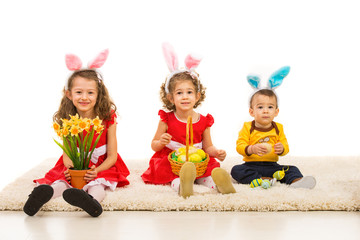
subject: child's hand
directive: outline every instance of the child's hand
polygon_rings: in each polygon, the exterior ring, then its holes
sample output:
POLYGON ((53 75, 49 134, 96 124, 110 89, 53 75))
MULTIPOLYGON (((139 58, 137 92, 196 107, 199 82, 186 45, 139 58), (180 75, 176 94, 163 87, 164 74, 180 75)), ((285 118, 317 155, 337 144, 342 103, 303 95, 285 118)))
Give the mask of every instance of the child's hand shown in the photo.
POLYGON ((251 145, 248 149, 251 151, 248 153, 253 154, 255 154, 259 156, 263 156, 263 155, 268 153, 268 150, 264 145, 260 144, 253 144, 255 145, 251 145))
POLYGON ((280 142, 279 142, 275 144, 274 147, 274 153, 279 155, 283 153, 284 151, 284 147, 282 143, 280 142))
POLYGON ((84 177, 84 179, 88 182, 89 182, 96 178, 97 176, 97 174, 96 167, 93 165, 90 170, 88 170, 84 177))
POLYGON ((218 149, 216 154, 216 158, 221 161, 223 161, 226 157, 226 151, 224 150, 218 149))
POLYGON ((67 169, 72 168, 74 167, 72 162, 68 163, 65 164, 64 162, 64 165, 67 169))
POLYGON ((68 182, 70 182, 71 178, 68 167, 64 172, 65 177, 68 182))
POLYGON ((160 137, 159 141, 160 141, 161 144, 165 146, 165 145, 169 144, 172 137, 171 135, 167 133, 163 133, 160 137))
POLYGON ((65 154, 63 156, 63 161, 64 165, 67 169, 75 167, 73 165, 73 164, 72 160, 65 154))

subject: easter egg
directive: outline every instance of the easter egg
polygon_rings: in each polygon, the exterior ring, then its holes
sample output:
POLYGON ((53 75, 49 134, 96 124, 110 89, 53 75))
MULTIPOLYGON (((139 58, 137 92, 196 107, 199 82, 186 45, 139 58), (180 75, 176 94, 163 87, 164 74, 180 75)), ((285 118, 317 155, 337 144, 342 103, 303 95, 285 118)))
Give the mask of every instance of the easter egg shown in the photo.
POLYGON ((285 175, 285 171, 284 170, 280 171, 281 170, 277 171, 273 174, 273 178, 278 179, 276 180, 280 180, 283 179, 285 175))
POLYGON ((189 150, 188 151, 189 155, 196 153, 198 149, 193 146, 189 146, 189 150))
POLYGON ((251 188, 255 188, 261 186, 262 180, 263 179, 258 178, 260 179, 255 179, 251 181, 250 186, 251 188))
POLYGON ((267 189, 271 187, 271 184, 269 180, 263 180, 261 184, 261 187, 265 189, 267 189))
POLYGON ((203 158, 201 158, 201 156, 199 154, 195 153, 193 155, 192 153, 189 157, 189 161, 192 162, 201 162, 203 158))
POLYGON ((178 161, 181 162, 185 162, 186 160, 186 155, 181 155, 179 156, 178 157, 178 161))
POLYGON ((265 147, 267 150, 266 154, 270 153, 272 150, 272 145, 268 143, 261 143, 261 145, 265 147))
POLYGON ((184 155, 186 153, 186 149, 183 147, 181 147, 176 150, 176 154, 177 156, 182 155, 184 155))
POLYGON ((197 149, 197 152, 196 153, 202 158, 200 159, 205 159, 206 157, 206 153, 201 149, 197 149))

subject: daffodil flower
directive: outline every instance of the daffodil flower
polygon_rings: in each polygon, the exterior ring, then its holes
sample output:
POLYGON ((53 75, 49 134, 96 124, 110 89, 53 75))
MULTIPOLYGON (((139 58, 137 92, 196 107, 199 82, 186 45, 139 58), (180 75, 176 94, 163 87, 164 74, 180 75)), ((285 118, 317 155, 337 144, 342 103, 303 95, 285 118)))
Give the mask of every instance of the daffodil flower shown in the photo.
POLYGON ((88 169, 89 163, 93 152, 99 140, 104 129, 102 122, 98 117, 92 120, 87 118, 79 118, 79 114, 73 115, 75 116, 70 115, 70 120, 66 119, 61 119, 62 125, 54 121, 53 126, 54 130, 59 137, 62 138, 63 142, 62 144, 54 139, 57 145, 62 148, 72 161, 75 169, 80 170, 84 169, 88 169), (93 142, 94 137, 95 137, 95 141, 93 142), (95 132, 97 135, 96 137, 95 132))

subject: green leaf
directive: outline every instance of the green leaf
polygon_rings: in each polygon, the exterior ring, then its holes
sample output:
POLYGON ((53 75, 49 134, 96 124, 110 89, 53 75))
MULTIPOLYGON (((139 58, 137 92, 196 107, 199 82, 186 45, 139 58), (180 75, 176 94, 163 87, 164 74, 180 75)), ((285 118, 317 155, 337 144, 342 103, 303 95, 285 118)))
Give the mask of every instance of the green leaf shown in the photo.
POLYGON ((73 163, 74 163, 74 167, 77 166, 77 167, 81 166, 81 160, 79 159, 77 146, 76 145, 76 141, 75 136, 70 136, 69 139, 71 146, 72 151, 74 154, 74 159, 72 159, 73 163))
POLYGON ((74 162, 75 156, 75 155, 70 146, 69 141, 66 136, 66 139, 64 136, 63 141, 63 145, 66 150, 65 152, 72 161, 74 162))
POLYGON ((95 150, 95 148, 100 139, 101 136, 103 132, 101 132, 98 136, 96 140, 95 141, 95 142, 93 146, 93 148, 89 156, 89 160, 90 160, 94 150, 95 150))
MULTIPOLYGON (((85 152, 85 158, 84 158, 86 162, 85 165, 87 166, 89 165, 89 161, 91 157, 89 157, 89 153, 92 143, 92 142, 94 135, 94 130, 92 127, 92 129, 87 140, 85 152)), ((93 145, 93 149, 95 146, 97 145, 93 145)))
POLYGON ((75 139, 76 139, 77 143, 78 147, 79 145, 79 150, 78 154, 77 154, 80 161, 81 166, 86 167, 82 164, 84 163, 84 159, 83 157, 84 153, 81 139, 80 138, 78 134, 75 139))

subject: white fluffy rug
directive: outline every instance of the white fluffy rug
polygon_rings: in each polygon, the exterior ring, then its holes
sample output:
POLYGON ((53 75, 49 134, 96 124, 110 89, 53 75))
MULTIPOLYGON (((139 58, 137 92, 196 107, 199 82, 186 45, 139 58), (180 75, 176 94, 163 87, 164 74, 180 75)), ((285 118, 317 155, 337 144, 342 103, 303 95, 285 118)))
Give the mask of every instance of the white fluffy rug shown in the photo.
MULTIPOLYGON (((225 195, 220 194, 203 186, 195 185, 194 190, 195 194, 187 199, 181 198, 168 186, 144 184, 140 176, 148 166, 148 160, 136 160, 126 162, 131 173, 129 177, 130 185, 112 192, 108 191, 106 197, 102 203, 103 208, 108 211, 123 210, 177 211, 188 211, 192 210, 203 211, 294 211, 329 210, 360 211, 360 157, 283 157, 279 163, 298 166, 303 175, 313 175, 317 181, 316 187, 312 190, 302 189, 292 189, 283 184, 278 183, 270 189, 251 189, 248 185, 234 184, 237 193, 225 195)), ((48 159, 4 188, 0 194, 0 210, 21 210, 34 186, 32 179, 42 177, 51 166, 55 163, 56 159, 48 159)), ((68 205, 61 197, 50 201, 43 206, 42 210, 49 211, 76 211, 80 209, 68 205)), ((222 163, 222 167, 229 171, 233 165, 241 163, 241 157, 227 159, 222 163)))

